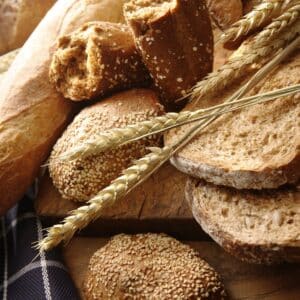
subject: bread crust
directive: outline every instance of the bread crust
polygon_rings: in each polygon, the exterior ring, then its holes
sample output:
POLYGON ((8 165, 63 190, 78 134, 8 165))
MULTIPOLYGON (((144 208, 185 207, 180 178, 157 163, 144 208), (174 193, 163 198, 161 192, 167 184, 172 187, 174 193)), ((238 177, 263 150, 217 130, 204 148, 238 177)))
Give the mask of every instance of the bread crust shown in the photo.
MULTIPOLYGON (((175 100, 181 97, 199 80, 212 70, 213 50, 213 38, 211 26, 207 9, 204 1, 199 1, 193 0, 189 1, 179 0, 167 1, 169 8, 154 7, 153 16, 142 15, 143 8, 138 7, 135 0, 130 0, 124 6, 124 14, 128 24, 131 28, 135 38, 136 44, 151 75, 154 80, 156 86, 159 90, 163 101, 166 106, 172 106, 175 100)), ((149 1, 149 5, 156 6, 156 1, 149 1)))
MULTIPOLYGON (((208 234, 229 253, 241 260, 249 263, 270 265, 273 264, 277 264, 283 262, 300 262, 300 250, 299 243, 295 245, 283 245, 275 243, 273 244, 254 244, 245 242, 239 239, 238 230, 236 237, 227 231, 223 230, 222 226, 216 222, 212 221, 211 216, 202 209, 201 208, 194 195, 195 189, 210 185, 198 179, 192 178, 188 178, 185 191, 186 199, 192 211, 193 216, 200 225, 204 231, 208 234)), ((226 194, 225 188, 219 187, 220 191, 225 191, 226 194)))
POLYGON ((62 98, 52 87, 48 79, 49 66, 52 54, 56 47, 57 38, 62 34, 67 34, 86 22, 96 20, 107 20, 111 17, 110 21, 118 20, 121 14, 121 3, 117 2, 96 0, 92 1, 78 0, 63 1, 59 0, 49 12, 19 53, 12 66, 0 84, 2 93, 0 104, 0 190, 1 194, 0 207, 0 215, 4 214, 8 208, 21 198, 37 174, 40 166, 47 157, 53 144, 65 127, 74 108, 72 104, 62 98), (120 10, 118 15, 115 11, 113 16, 109 13, 113 5, 120 10))

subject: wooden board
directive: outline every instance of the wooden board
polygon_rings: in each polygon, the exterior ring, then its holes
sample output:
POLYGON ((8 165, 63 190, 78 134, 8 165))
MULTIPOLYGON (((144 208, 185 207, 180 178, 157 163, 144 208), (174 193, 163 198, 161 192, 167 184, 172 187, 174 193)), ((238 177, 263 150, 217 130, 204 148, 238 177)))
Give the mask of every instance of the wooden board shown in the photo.
MULTIPOLYGON (((164 232, 175 235, 179 238, 189 239, 193 239, 201 235, 202 230, 193 218, 190 209, 185 200, 184 190, 187 177, 186 175, 178 171, 168 163, 167 163, 144 183, 131 192, 128 196, 121 200, 115 205, 104 210, 101 218, 97 220, 80 233, 86 235, 105 236, 123 232, 129 233, 150 231, 155 232, 164 232)), ((35 203, 37 213, 50 225, 58 221, 67 215, 70 211, 79 207, 79 204, 63 199, 53 185, 51 180, 47 174, 41 180, 39 193, 35 203)))
MULTIPOLYGON (((237 260, 228 254, 216 244, 212 242, 199 241, 197 242, 185 242, 198 250, 202 258, 203 258, 221 274, 223 281, 231 299, 250 300, 295 300, 300 299, 300 265, 291 265, 287 264, 270 267, 246 264, 237 260)), ((77 287, 80 291, 89 260, 92 254, 106 243, 109 239, 99 238, 77 237, 71 241, 69 245, 63 251, 66 264, 69 267, 71 275, 77 287)))

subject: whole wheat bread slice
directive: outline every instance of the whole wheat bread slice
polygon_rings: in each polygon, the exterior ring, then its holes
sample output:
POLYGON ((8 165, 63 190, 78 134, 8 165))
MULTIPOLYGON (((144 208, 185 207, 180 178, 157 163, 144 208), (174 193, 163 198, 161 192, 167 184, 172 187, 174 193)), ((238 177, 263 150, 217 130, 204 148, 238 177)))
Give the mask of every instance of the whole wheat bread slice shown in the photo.
POLYGON ((286 187, 276 190, 253 191, 247 190, 240 191, 232 188, 216 186, 198 179, 189 179, 186 186, 186 197, 192 210, 193 215, 197 221, 210 236, 227 251, 241 260, 253 263, 265 264, 278 263, 284 261, 300 262, 300 189, 296 187, 286 187))
MULTIPOLYGON (((172 158, 171 162, 180 170, 191 175, 219 185, 231 186, 240 189, 251 189, 276 188, 284 184, 299 182, 300 176, 300 94, 284 97, 268 103, 253 106, 223 116, 219 118, 204 130, 185 147, 172 158)), ((269 91, 300 83, 300 51, 275 70, 250 93, 254 94, 269 91)), ((198 108, 217 104, 222 102, 232 93, 230 89, 215 98, 205 99, 199 103, 198 108)), ((188 125, 181 128, 173 130, 165 135, 165 144, 170 144, 179 138, 192 125, 188 125)), ((196 109, 191 102, 185 109, 190 110, 196 109)))

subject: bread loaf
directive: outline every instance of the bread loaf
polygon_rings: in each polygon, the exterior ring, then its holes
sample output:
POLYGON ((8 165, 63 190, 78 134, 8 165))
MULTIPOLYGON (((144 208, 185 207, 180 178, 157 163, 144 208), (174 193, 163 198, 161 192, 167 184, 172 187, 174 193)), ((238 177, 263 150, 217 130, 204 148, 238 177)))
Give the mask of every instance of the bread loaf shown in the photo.
POLYGON ((70 33, 86 22, 95 20, 118 21, 122 18, 121 5, 120 0, 96 0, 92 1, 80 0, 73 0, 67 1, 59 0, 49 12, 26 43, 16 58, 8 73, 1 82, 0 117, 0 216, 20 198, 32 182, 37 173, 42 162, 47 158, 52 146, 65 126, 72 110, 71 101, 65 101, 52 87, 48 79, 49 68, 52 54, 56 47, 57 39, 61 35, 70 33))
POLYGON ((112 181, 121 175, 122 171, 130 165, 132 161, 145 155, 148 151, 145 147, 155 146, 159 145, 160 138, 155 136, 119 147, 115 149, 103 152, 98 155, 75 159, 71 161, 59 161, 58 157, 66 151, 95 138, 98 133, 113 128, 118 128, 154 117, 163 113, 163 109, 153 91, 145 89, 135 89, 122 92, 84 109, 78 114, 59 140, 54 147, 49 162, 49 172, 54 184, 64 198, 76 201, 84 201, 88 200, 95 195, 112 181))
POLYGON ((78 30, 69 35, 60 38, 59 45, 53 57, 50 69, 50 79, 55 85, 57 90, 63 93, 66 98, 77 101, 89 99, 104 95, 109 92, 130 87, 136 85, 145 85, 150 79, 149 74, 136 50, 133 38, 128 27, 123 24, 115 24, 107 22, 91 22, 83 26, 78 30))
POLYGON ((21 47, 34 29, 47 12, 55 2, 57 0, 17 0, 19 1, 11 0, 2 0, 0 3, 0 55, 17 48, 21 47))
POLYGON ((195 179, 190 179, 187 184, 186 189, 186 197, 190 205, 193 214, 197 221, 208 234, 227 251, 241 260, 252 263, 267 264, 278 263, 283 261, 300 262, 300 190, 295 187, 286 187, 276 190, 252 191, 249 190, 239 191, 232 188, 218 187, 195 179))
MULTIPOLYGON (((171 161, 178 169, 191 175, 219 185, 231 186, 240 189, 251 189, 276 188, 286 183, 297 183, 300 178, 300 125, 299 121, 300 109, 299 95, 295 95, 280 98, 272 102, 253 106, 239 111, 224 115, 216 120, 191 141, 185 148, 174 156, 171 161)), ((287 61, 283 63, 250 92, 254 94, 261 93, 299 83, 300 55, 299 51, 287 61)), ((188 126, 172 131, 165 136, 165 143, 170 143, 177 139, 187 130, 188 126)), ((217 104, 224 101, 231 92, 227 91, 218 97, 199 103, 200 106, 217 104)), ((195 109, 191 103, 186 109, 195 109)))
POLYGON ((200 258, 199 254, 189 246, 181 243, 175 239, 162 234, 140 234, 131 236, 122 234, 114 237, 103 247, 96 251, 91 258, 84 283, 83 292, 85 300, 112 299, 118 300, 125 299, 211 299, 220 300, 225 299, 226 295, 224 288, 216 271, 200 258))
POLYGON ((135 37, 136 44, 151 75, 154 80, 155 84, 159 89, 163 102, 168 106, 172 106, 175 100, 183 96, 194 84, 212 70, 213 46, 213 42, 212 31, 208 13, 204 0, 193 0, 189 1, 179 0, 170 0, 166 1, 154 0, 130 0, 125 3, 124 8, 124 15, 135 37))

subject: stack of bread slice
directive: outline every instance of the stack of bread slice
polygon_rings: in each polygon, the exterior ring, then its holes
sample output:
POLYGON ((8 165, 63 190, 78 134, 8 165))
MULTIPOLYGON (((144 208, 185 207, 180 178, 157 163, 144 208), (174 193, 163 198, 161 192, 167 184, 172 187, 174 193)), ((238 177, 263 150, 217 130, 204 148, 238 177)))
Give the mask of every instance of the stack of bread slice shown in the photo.
MULTIPOLYGON (((277 99, 273 102, 256 105, 240 111, 227 114, 219 118, 198 135, 193 141, 172 158, 172 163, 180 170, 194 177, 186 184, 186 195, 194 216, 206 232, 227 251, 241 259, 248 262, 269 264, 284 261, 300 261, 300 190, 298 184, 300 177, 300 94, 277 99)), ((280 65, 251 91, 251 93, 260 93, 300 83, 300 54, 299 50, 286 61, 280 65)), ((218 97, 206 99, 197 105, 203 107, 220 103, 232 92, 233 86, 218 97)), ((171 143, 187 130, 187 126, 172 131, 165 136, 165 143, 171 143)), ((194 109, 193 104, 189 104, 186 109, 194 109)))

